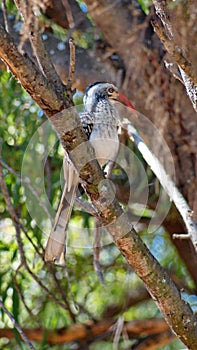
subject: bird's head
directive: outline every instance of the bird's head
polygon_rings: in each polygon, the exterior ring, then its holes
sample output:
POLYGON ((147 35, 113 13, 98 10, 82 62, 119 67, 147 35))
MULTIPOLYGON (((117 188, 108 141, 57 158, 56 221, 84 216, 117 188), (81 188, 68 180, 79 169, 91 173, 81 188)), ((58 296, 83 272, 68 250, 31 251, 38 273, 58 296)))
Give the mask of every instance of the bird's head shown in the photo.
POLYGON ((104 82, 97 82, 95 83, 90 85, 86 88, 83 100, 86 111, 91 112, 94 108, 95 105, 101 100, 107 100, 113 103, 120 103, 134 110, 134 108, 130 102, 124 95, 119 92, 117 87, 114 85, 110 83, 104 82))

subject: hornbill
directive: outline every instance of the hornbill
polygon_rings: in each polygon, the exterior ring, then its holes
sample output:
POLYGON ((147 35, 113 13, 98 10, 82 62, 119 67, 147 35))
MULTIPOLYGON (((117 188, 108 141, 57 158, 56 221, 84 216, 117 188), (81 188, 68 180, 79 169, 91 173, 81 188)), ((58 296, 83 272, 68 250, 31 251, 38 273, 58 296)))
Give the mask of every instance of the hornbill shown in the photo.
MULTIPOLYGON (((86 88, 83 100, 84 108, 84 112, 79 115, 82 125, 90 143, 93 147, 95 152, 95 156, 98 161, 100 166, 102 167, 110 161, 114 162, 117 156, 119 148, 118 128, 120 124, 120 119, 116 107, 116 103, 119 102, 133 109, 133 107, 127 98, 119 92, 117 87, 110 83, 102 82, 97 82, 90 85, 86 88)), ((47 244, 45 251, 45 261, 51 261, 61 265, 64 263, 64 259, 66 246, 66 231, 76 196, 77 189, 79 184, 79 175, 74 166, 66 155, 64 158, 64 170, 65 184, 59 206, 55 218, 54 222, 47 244)))

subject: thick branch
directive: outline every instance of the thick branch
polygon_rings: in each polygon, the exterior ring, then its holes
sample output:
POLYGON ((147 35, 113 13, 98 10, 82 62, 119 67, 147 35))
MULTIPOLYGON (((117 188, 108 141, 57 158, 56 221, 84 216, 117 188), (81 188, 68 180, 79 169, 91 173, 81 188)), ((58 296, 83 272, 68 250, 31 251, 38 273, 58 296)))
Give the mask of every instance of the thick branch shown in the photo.
MULTIPOLYGON (((115 322, 110 320, 105 320, 95 323, 89 320, 86 324, 76 324, 71 326, 67 328, 60 329, 59 331, 49 330, 39 328, 37 329, 24 329, 23 331, 27 337, 33 341, 42 342, 44 337, 48 343, 53 344, 62 344, 62 343, 78 341, 83 339, 87 341, 92 341, 100 335, 104 334, 108 335, 112 333, 115 322)), ((128 335, 134 336, 156 334, 170 329, 164 320, 160 318, 154 318, 152 319, 140 320, 136 320, 128 322, 124 324, 123 331, 126 331, 128 335)), ((3 329, 0 329, 0 338, 5 337, 11 340, 14 336, 14 333, 12 329, 7 328, 3 329)))
POLYGON ((55 89, 61 93, 63 99, 64 97, 64 87, 53 65, 50 55, 46 49, 40 32, 39 25, 38 17, 34 16, 33 9, 33 5, 30 3, 26 3, 26 5, 22 2, 18 0, 14 0, 18 9, 22 15, 24 21, 25 35, 29 34, 31 45, 38 63, 40 70, 50 83, 54 85, 55 89))
MULTIPOLYGON (((79 90, 83 91, 89 84, 95 81, 110 81, 115 83, 117 79, 118 72, 109 59, 105 59, 105 62, 101 61, 96 55, 96 52, 84 49, 76 45, 76 60, 75 75, 73 83, 73 87, 75 87, 79 90)), ((68 42, 63 41, 57 38, 50 32, 47 31, 42 33, 43 40, 49 54, 57 72, 63 82, 66 83, 68 79, 69 75, 69 47, 68 42)), ((11 18, 8 22, 15 44, 20 44, 20 37, 18 31, 16 31, 16 19, 11 18)), ((34 58, 32 50, 28 40, 27 40, 23 48, 26 54, 34 61, 34 58)), ((0 10, 0 23, 3 27, 3 15, 0 10)), ((4 70, 6 66, 0 60, 0 68, 4 70)), ((21 23, 17 22, 18 26, 21 23)))
POLYGON ((47 79, 40 73, 38 69, 32 61, 26 57, 20 54, 16 46, 10 37, 0 25, 0 56, 7 65, 11 71, 14 76, 19 80, 21 84, 31 96, 40 106, 46 114, 54 113, 59 111, 73 104, 69 97, 67 97, 67 105, 61 99, 58 95, 57 91, 54 89, 53 85, 49 83, 47 79))

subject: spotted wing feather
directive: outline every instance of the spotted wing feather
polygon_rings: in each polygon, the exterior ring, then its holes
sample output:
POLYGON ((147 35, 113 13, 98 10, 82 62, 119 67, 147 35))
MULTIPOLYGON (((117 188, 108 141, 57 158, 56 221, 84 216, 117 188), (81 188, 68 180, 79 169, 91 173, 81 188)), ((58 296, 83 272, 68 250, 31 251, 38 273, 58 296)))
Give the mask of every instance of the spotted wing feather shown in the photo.
POLYGON ((93 127, 94 123, 94 118, 92 114, 85 112, 80 114, 80 119, 84 130, 89 140, 93 127))

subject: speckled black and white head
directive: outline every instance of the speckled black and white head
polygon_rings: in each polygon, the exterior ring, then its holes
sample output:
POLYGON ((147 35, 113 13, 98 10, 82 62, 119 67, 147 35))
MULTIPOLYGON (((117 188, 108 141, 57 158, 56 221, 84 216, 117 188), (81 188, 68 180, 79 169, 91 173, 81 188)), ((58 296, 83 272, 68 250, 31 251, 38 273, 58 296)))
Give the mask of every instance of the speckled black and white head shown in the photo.
POLYGON ((84 106, 86 111, 91 113, 94 109, 94 107, 99 101, 104 100, 112 100, 116 101, 117 100, 119 95, 118 88, 112 84, 111 83, 103 82, 97 82, 90 85, 86 88, 83 100, 84 106))

